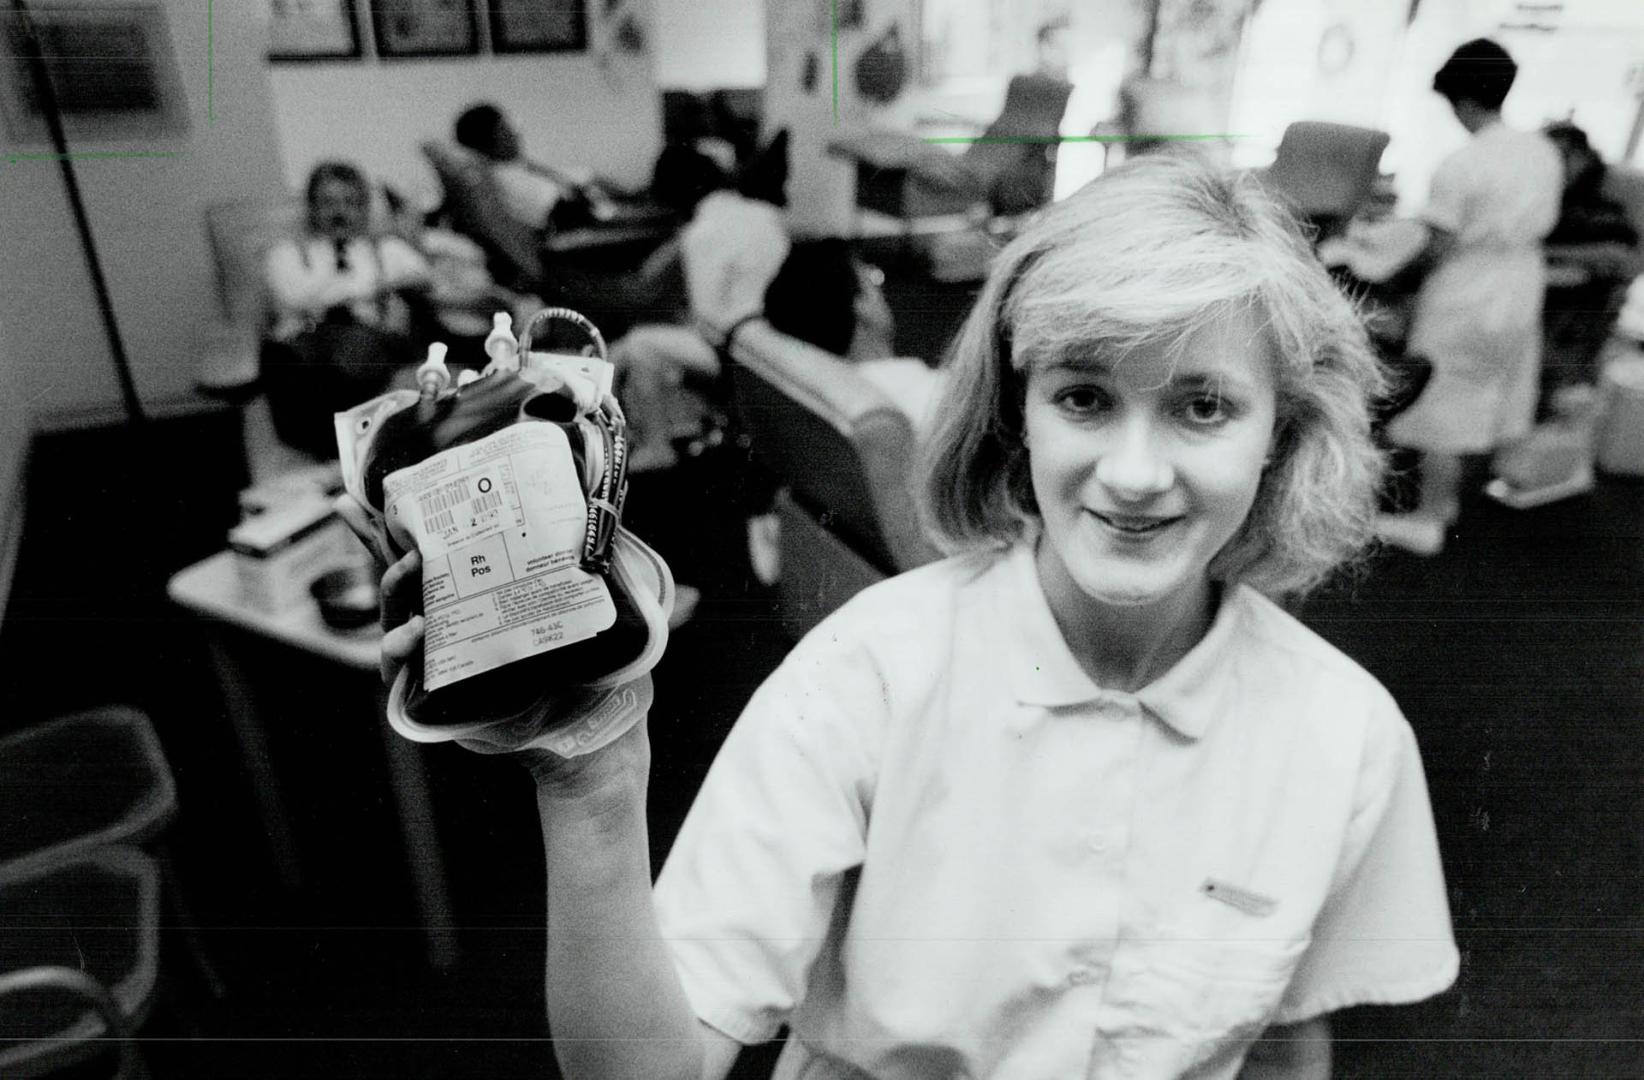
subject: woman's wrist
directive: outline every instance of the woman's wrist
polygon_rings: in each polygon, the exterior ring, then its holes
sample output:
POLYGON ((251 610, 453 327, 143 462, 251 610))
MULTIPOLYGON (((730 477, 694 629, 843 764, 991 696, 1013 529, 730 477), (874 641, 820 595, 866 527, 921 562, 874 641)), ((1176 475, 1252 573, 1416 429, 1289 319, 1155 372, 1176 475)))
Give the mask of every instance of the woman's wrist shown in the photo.
POLYGON ((647 772, 598 761, 609 749, 589 755, 590 761, 560 758, 557 766, 531 765, 530 770, 536 785, 536 798, 546 840, 551 850, 573 851, 581 873, 595 876, 604 856, 616 857, 616 862, 606 866, 607 873, 626 873, 626 858, 617 853, 645 848, 647 772))
POLYGON ((648 782, 649 747, 642 721, 609 745, 584 756, 569 758, 544 750, 521 751, 518 756, 535 783, 539 801, 557 806, 559 812, 600 815, 625 806, 643 805, 648 782))

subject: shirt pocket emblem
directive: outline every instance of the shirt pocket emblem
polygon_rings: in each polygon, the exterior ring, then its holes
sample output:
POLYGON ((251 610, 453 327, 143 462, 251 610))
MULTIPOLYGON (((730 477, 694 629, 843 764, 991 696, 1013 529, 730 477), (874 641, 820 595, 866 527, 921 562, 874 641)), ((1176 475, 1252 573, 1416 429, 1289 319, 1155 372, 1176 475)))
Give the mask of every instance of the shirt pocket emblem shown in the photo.
POLYGON ((1253 917, 1266 917, 1276 909, 1278 903, 1275 899, 1215 878, 1207 878, 1199 888, 1201 894, 1253 917))

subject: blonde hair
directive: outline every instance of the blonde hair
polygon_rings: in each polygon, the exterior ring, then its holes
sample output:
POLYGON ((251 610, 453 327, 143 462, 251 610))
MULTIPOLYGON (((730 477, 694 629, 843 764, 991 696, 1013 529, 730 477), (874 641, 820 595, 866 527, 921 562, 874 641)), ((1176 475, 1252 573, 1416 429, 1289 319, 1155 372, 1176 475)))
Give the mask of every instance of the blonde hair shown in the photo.
POLYGON ((1275 368, 1278 425, 1274 453, 1246 522, 1214 559, 1209 572, 1216 580, 1245 582, 1274 597, 1303 593, 1365 550, 1385 461, 1371 438, 1369 404, 1386 386, 1357 312, 1324 272, 1292 218, 1253 178, 1220 170, 1193 156, 1166 155, 1127 162, 1046 211, 1002 252, 945 362, 947 378, 935 425, 921 452, 921 492, 927 529, 949 551, 1014 543, 1038 516, 1022 434, 1026 374, 1033 360, 1079 350, 1123 351, 1149 341, 1176 346, 1201 326, 1247 313, 1268 341, 1275 368))

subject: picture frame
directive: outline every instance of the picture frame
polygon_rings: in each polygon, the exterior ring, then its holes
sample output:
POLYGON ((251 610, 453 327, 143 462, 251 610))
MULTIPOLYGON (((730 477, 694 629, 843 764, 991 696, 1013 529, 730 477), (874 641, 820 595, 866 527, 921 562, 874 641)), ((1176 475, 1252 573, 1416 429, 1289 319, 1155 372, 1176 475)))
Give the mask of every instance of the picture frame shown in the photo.
POLYGON ((588 49, 587 9, 585 0, 488 0, 492 52, 499 54, 534 52, 580 52, 588 49))
POLYGON ((285 62, 360 58, 362 51, 354 0, 269 0, 269 43, 267 55, 269 60, 285 62))
POLYGON ((474 0, 371 0, 372 21, 378 55, 385 58, 459 56, 476 54, 479 50, 479 29, 474 0))
POLYGON ((164 9, 156 0, 144 0, 135 4, 39 7, 29 13, 53 90, 49 98, 40 90, 19 16, 11 10, 0 10, 0 129, 12 142, 25 146, 52 146, 48 109, 52 103, 65 133, 72 140, 143 140, 175 137, 189 130, 187 103, 164 9))

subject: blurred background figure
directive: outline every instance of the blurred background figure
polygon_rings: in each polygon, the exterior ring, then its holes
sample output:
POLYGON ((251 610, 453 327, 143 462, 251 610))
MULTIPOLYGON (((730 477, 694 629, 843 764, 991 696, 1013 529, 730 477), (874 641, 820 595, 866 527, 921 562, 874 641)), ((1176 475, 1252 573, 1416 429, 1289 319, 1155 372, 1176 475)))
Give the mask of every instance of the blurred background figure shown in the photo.
POLYGON ((323 460, 337 456, 331 416, 389 388, 397 369, 417 363, 417 343, 434 335, 426 294, 431 275, 428 260, 400 235, 372 230, 369 186, 361 170, 344 162, 324 162, 314 167, 306 187, 306 219, 303 233, 274 244, 266 256, 264 270, 274 314, 261 350, 261 372, 277 436, 288 445, 323 460))
POLYGON ((680 208, 692 211, 691 220, 645 264, 639 278, 668 302, 657 304, 656 317, 640 323, 613 345, 619 391, 631 426, 631 469, 668 468, 677 460, 674 443, 698 438, 725 411, 723 369, 713 343, 722 343, 741 322, 762 314, 767 288, 788 257, 791 245, 785 213, 789 167, 789 134, 784 128, 734 173, 719 170, 691 175, 701 189, 678 188, 680 208))
POLYGON ((1419 496, 1412 513, 1383 516, 1379 526, 1383 540, 1420 554, 1433 555, 1443 548, 1447 528, 1459 515, 1463 456, 1494 452, 1529 433, 1534 418, 1539 388, 1545 272, 1541 244, 1557 221, 1564 187, 1562 160, 1545 136, 1513 130, 1502 123, 1501 109, 1518 69, 1506 51, 1493 41, 1478 39, 1460 45, 1434 76, 1433 89, 1447 99, 1457 119, 1473 138, 1439 165, 1422 215, 1429 237, 1417 260, 1430 267, 1417 296, 1407 349, 1431 361, 1432 375, 1420 397, 1387 426, 1391 442, 1421 453, 1419 496))
POLYGON ((1597 358, 1622 303, 1626 287, 1644 267, 1638 255, 1639 232, 1626 206, 1610 194, 1611 169, 1590 143, 1586 132, 1572 122, 1549 124, 1543 132, 1559 150, 1564 164, 1564 189, 1557 222, 1546 240, 1550 277, 1545 316, 1546 346, 1542 384, 1542 410, 1547 411, 1559 390, 1572 385, 1597 383, 1597 358))
POLYGON ((629 192, 616 190, 609 182, 597 179, 590 170, 552 167, 526 156, 519 132, 497 105, 482 102, 465 110, 456 120, 453 133, 455 141, 486 160, 511 215, 530 228, 556 232, 611 220, 621 213, 620 201, 634 196, 629 192))

